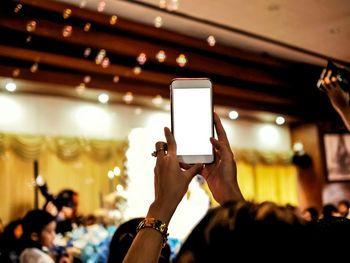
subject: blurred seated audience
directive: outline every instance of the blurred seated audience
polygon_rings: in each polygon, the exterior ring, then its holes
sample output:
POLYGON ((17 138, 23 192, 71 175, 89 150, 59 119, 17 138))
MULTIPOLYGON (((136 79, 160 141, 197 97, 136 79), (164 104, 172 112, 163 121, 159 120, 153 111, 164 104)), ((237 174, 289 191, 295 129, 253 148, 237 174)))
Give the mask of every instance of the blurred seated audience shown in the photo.
POLYGON ((53 252, 54 245, 54 241, 56 234, 55 230, 56 228, 56 221, 55 217, 48 212, 43 210, 38 209, 34 209, 29 211, 24 217, 22 221, 23 232, 21 240, 22 251, 20 255, 20 263, 30 263, 39 262, 52 263, 56 262, 63 263, 67 263, 71 262, 68 255, 55 255, 53 252))
POLYGON ((79 197, 78 193, 71 189, 64 189, 59 192, 56 196, 50 193, 48 189, 47 183, 41 179, 37 181, 40 191, 46 200, 43 209, 49 212, 56 217, 57 223, 56 233, 64 235, 68 232, 72 231, 72 229, 81 223, 81 217, 78 215, 79 197))
POLYGON ((0 262, 5 263, 12 263, 19 262, 19 257, 21 250, 20 243, 20 239, 22 235, 23 231, 22 225, 22 221, 21 219, 17 219, 10 222, 10 223, 5 226, 4 231, 0 237, 0 262))
POLYGON ((311 207, 304 209, 301 214, 304 219, 309 222, 314 222, 314 223, 318 221, 319 219, 319 214, 318 210, 314 207, 311 207))
POLYGON ((350 202, 347 200, 340 200, 337 205, 337 208, 338 212, 340 215, 341 216, 349 219, 350 215, 349 212, 350 206, 350 202))

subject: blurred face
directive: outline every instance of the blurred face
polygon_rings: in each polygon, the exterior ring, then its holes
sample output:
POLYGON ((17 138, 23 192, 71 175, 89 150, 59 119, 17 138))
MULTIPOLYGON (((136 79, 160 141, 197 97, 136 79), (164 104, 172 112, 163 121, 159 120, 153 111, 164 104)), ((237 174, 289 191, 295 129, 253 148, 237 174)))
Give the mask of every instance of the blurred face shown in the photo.
POLYGON ((74 209, 70 207, 64 206, 63 206, 61 210, 61 215, 62 213, 63 218, 68 219, 68 218, 72 218, 74 214, 74 209))
POLYGON ((56 232, 56 223, 54 220, 47 225, 45 226, 40 235, 40 241, 41 245, 50 248, 53 246, 53 242, 55 238, 56 232))
POLYGON ((14 232, 14 234, 17 239, 18 239, 22 236, 23 232, 23 229, 21 224, 19 224, 15 227, 14 232))
POLYGON ((4 230, 4 226, 1 220, 0 223, 0 234, 3 233, 4 230))
POLYGON ((73 215, 76 216, 78 214, 79 204, 79 198, 78 194, 74 194, 76 195, 73 195, 74 211, 73 215))
POLYGON ((348 207, 344 204, 339 204, 338 206, 338 210, 341 215, 347 215, 348 213, 348 207))
POLYGON ((305 211, 302 213, 302 217, 307 221, 312 221, 312 217, 310 212, 309 211, 305 211))

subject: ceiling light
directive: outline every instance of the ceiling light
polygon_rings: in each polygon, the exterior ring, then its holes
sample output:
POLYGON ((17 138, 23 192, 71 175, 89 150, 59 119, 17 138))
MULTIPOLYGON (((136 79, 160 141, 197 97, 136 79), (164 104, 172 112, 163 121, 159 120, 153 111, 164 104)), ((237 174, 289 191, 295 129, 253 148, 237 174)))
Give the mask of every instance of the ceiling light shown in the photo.
POLYGON ((31 20, 33 21, 29 21, 26 26, 26 30, 29 32, 31 32, 35 31, 37 23, 35 22, 37 21, 31 20))
POLYGON ((109 179, 113 179, 115 174, 114 173, 113 171, 109 170, 107 174, 107 175, 109 179))
POLYGON ((115 176, 119 176, 121 173, 121 171, 119 167, 117 165, 113 170, 113 172, 115 176))
POLYGON ((98 65, 101 64, 106 55, 106 51, 103 49, 101 49, 98 53, 95 59, 95 63, 98 65))
POLYGON ((84 27, 84 31, 87 32, 89 31, 91 27, 91 23, 86 23, 84 27))
POLYGON ((304 148, 303 143, 300 141, 298 141, 294 143, 293 146, 293 151, 296 152, 303 152, 304 148))
POLYGON ((72 34, 73 29, 72 26, 67 25, 69 26, 64 26, 64 29, 63 27, 62 33, 63 37, 70 37, 72 34))
POLYGON ((16 89, 16 84, 13 82, 9 82, 5 85, 5 89, 10 92, 14 92, 16 89))
POLYGON ((133 100, 133 94, 131 92, 127 92, 123 97, 123 101, 128 104, 132 102, 133 100))
POLYGON ((102 61, 101 65, 103 68, 107 68, 110 64, 110 61, 108 57, 104 57, 102 61))
POLYGON ((86 0, 82 0, 84 1, 81 1, 80 6, 80 8, 84 8, 86 5, 87 1, 86 0))
POLYGON ((106 2, 102 1, 100 2, 99 3, 97 9, 98 12, 103 12, 105 8, 106 4, 106 2))
POLYGON ((76 92, 80 95, 84 92, 86 88, 85 83, 80 83, 76 88, 76 92))
POLYGON ((281 116, 276 117, 276 120, 275 121, 277 125, 281 125, 285 123, 285 118, 281 116))
POLYGON ((137 62, 141 65, 142 65, 147 61, 147 57, 145 53, 140 53, 137 58, 137 62))
POLYGON ((185 55, 184 54, 180 54, 177 58, 176 61, 180 67, 184 67, 187 63, 187 59, 185 55))
POLYGON ((215 37, 211 35, 209 37, 208 35, 207 41, 209 45, 210 46, 215 46, 216 42, 215 37))
POLYGON ((112 25, 116 24, 118 17, 116 15, 112 15, 110 19, 110 24, 112 25))
POLYGON ((234 111, 230 111, 229 114, 229 118, 233 120, 237 119, 239 115, 238 112, 233 110, 234 111))
POLYGON ((14 12, 17 13, 22 9, 22 5, 20 4, 19 4, 15 7, 14 12))
POLYGON ((18 77, 20 74, 20 70, 21 69, 17 68, 13 70, 12 75, 14 77, 18 77))
POLYGON ((163 9, 167 8, 166 7, 166 0, 160 0, 159 3, 159 7, 163 9))
POLYGON ((84 51, 84 57, 88 57, 91 53, 91 48, 86 48, 84 51))
POLYGON ((152 99, 152 103, 155 105, 159 106, 161 103, 162 105, 163 99, 160 95, 158 95, 152 99))
POLYGON ((68 8, 64 10, 63 14, 63 18, 66 19, 70 17, 72 13, 72 10, 68 8))
POLYGON ((165 61, 166 57, 166 55, 164 51, 162 50, 160 50, 156 55, 156 60, 157 58, 158 62, 163 63, 165 61))
POLYGON ((109 95, 106 93, 101 93, 98 97, 98 101, 101 103, 106 104, 109 100, 109 95))
POLYGON ((160 28, 162 26, 163 22, 162 17, 158 16, 154 19, 154 25, 156 28, 160 28))
POLYGON ((178 10, 179 5, 178 0, 169 0, 167 7, 168 10, 171 11, 178 10))
POLYGON ((141 67, 137 66, 133 68, 133 72, 135 75, 139 75, 140 74, 142 70, 141 67))
POLYGON ((39 66, 37 62, 36 62, 31 66, 30 70, 32 73, 36 73, 38 69, 38 65, 39 66))
POLYGON ((87 83, 86 84, 91 82, 91 77, 92 76, 86 75, 83 80, 85 82, 83 83, 87 83))

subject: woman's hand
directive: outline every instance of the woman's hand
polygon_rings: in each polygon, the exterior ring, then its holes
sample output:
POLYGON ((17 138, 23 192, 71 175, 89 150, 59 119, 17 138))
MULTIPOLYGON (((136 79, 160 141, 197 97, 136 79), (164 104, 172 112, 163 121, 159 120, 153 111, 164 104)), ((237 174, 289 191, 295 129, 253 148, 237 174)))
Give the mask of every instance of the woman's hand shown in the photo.
MULTIPOLYGON (((157 157, 156 165, 154 169, 155 179, 154 177, 155 199, 148 210, 147 218, 153 218, 159 220, 168 225, 175 210, 185 194, 187 192, 188 186, 193 177, 201 171, 203 165, 197 164, 187 168, 190 169, 181 169, 176 154, 176 143, 174 138, 169 129, 165 128, 164 130, 167 143, 163 142, 157 142, 155 146, 156 150, 152 155, 157 157)), ((136 236, 124 259, 124 263, 158 262, 164 238, 158 231, 152 228, 143 228, 136 236)))
POLYGON ((334 77, 330 78, 326 77, 321 81, 321 88, 328 96, 334 108, 338 111, 349 107, 350 95, 350 94, 342 89, 339 84, 336 78, 334 77))
POLYGON ((154 217, 168 224, 178 205, 187 191, 189 184, 194 176, 200 173, 203 165, 199 164, 187 167, 190 169, 183 169, 181 168, 176 155, 176 142, 169 128, 165 128, 164 131, 167 143, 161 142, 157 142, 155 146, 156 148, 155 154, 157 158, 156 165, 154 169, 155 179, 154 177, 155 187, 155 200, 151 206, 147 217, 154 217))
POLYGON ((226 134, 219 117, 215 112, 214 115, 214 122, 216 131, 218 136, 218 141, 214 138, 209 138, 214 148, 215 154, 215 159, 214 164, 206 165, 201 174, 206 180, 215 200, 219 203, 222 204, 228 201, 236 201, 244 199, 239 188, 237 180, 237 174, 236 165, 233 154, 230 147, 226 134))
POLYGON ((321 81, 321 90, 325 92, 329 98, 334 108, 338 113, 339 114, 348 130, 349 132, 350 130, 350 93, 341 88, 336 78, 334 77, 330 78, 326 77, 321 81))

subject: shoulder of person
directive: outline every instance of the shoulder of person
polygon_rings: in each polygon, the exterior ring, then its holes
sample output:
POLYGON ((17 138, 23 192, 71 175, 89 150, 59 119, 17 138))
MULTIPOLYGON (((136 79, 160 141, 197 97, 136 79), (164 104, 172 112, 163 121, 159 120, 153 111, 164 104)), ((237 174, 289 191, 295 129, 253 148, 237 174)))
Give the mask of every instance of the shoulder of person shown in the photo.
POLYGON ((47 254, 39 249, 37 248, 25 248, 20 255, 20 263, 54 263, 53 259, 47 254))

